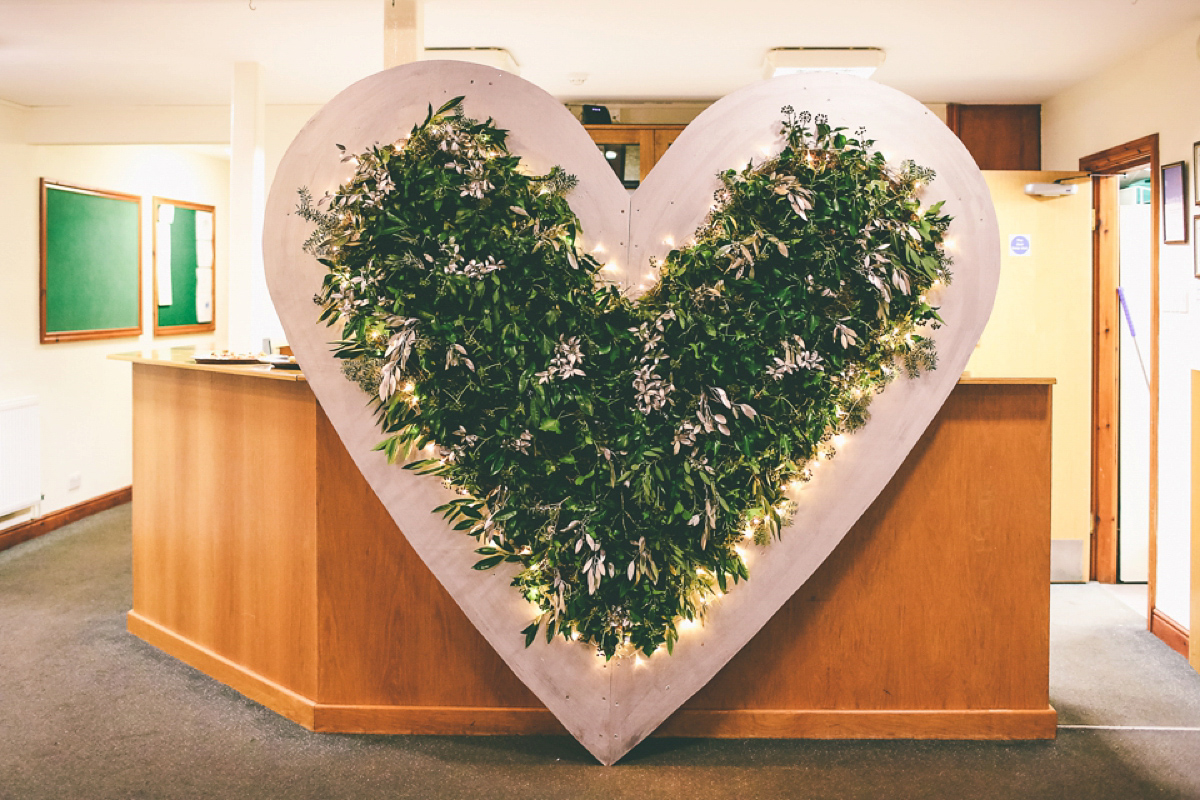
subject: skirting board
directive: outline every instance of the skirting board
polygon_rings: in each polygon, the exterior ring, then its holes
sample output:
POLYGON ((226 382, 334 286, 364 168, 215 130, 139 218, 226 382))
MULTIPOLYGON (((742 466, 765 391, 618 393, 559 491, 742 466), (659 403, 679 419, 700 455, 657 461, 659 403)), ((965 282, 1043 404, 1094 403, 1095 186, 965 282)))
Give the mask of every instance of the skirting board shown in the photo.
POLYGON ((1157 609, 1154 609, 1151 615, 1150 626, 1150 631, 1170 647, 1186 659, 1189 657, 1189 631, 1180 624, 1157 609))
POLYGON ((49 533, 66 525, 108 509, 130 502, 132 498, 132 486, 115 490, 90 499, 21 523, 0 531, 0 551, 49 533))
MULTIPOLYGON (((334 705, 321 704, 301 696, 130 611, 126 620, 130 633, 309 730, 332 733, 462 735, 567 734, 549 710, 528 708, 334 705)), ((1058 713, 1051 707, 1040 709, 931 710, 679 710, 653 735, 675 737, 743 738, 1017 740, 1054 739, 1058 713)))

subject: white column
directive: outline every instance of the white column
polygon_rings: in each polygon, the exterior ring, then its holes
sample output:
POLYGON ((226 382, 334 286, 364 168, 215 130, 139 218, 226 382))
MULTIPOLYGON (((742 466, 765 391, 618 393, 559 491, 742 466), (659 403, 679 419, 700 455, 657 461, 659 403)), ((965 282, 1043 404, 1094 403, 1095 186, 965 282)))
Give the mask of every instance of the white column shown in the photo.
POLYGON ((384 69, 417 61, 423 51, 423 0, 382 0, 384 4, 384 69))
POLYGON ((262 238, 265 201, 264 151, 265 111, 261 66, 254 62, 239 62, 234 65, 231 110, 230 203, 229 239, 230 247, 227 308, 228 320, 228 347, 236 351, 258 352, 264 337, 279 338, 280 327, 267 291, 262 256, 262 238))

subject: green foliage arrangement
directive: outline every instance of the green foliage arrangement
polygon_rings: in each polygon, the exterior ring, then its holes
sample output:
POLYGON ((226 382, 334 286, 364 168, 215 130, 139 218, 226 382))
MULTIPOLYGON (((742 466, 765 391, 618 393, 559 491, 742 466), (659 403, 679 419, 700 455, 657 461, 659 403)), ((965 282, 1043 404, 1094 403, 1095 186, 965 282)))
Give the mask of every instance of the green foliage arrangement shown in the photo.
POLYGON ((467 118, 458 97, 428 116, 405 140, 343 157, 356 165, 352 179, 318 202, 302 189, 299 213, 316 226, 306 246, 330 271, 316 300, 326 321, 342 326, 336 354, 345 360, 347 376, 372 394, 390 459, 409 458, 417 448, 434 449, 405 467, 440 477, 463 496, 437 509, 478 542, 478 570, 513 561, 520 567, 513 583, 535 608, 526 637, 558 635, 587 642, 607 656, 674 647, 681 620, 697 620, 713 598, 749 576, 743 548, 768 545, 794 510, 788 488, 808 480, 820 459, 833 457, 835 438, 865 423, 869 401, 902 369, 914 375, 937 364, 933 343, 923 332, 941 321, 925 293, 951 276, 942 241, 950 220, 937 206, 921 209, 919 191, 934 175, 908 162, 894 170, 864 137, 784 107, 779 155, 722 174, 713 209, 690 243, 666 255, 657 284, 635 301, 599 279, 600 264, 580 248, 580 226, 566 199, 576 181, 556 168, 545 175, 528 175, 494 123, 467 118))

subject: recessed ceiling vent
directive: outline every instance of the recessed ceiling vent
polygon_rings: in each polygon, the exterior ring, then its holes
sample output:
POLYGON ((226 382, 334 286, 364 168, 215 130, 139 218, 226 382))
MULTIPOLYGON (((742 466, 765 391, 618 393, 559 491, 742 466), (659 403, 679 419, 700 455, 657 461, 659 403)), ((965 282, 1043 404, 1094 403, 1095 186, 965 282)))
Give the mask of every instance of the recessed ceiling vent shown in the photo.
POLYGON ((795 48, 777 48, 768 51, 764 68, 764 78, 801 72, 833 72, 851 74, 869 78, 884 61, 887 55, 883 49, 866 47, 834 48, 799 47, 795 48))

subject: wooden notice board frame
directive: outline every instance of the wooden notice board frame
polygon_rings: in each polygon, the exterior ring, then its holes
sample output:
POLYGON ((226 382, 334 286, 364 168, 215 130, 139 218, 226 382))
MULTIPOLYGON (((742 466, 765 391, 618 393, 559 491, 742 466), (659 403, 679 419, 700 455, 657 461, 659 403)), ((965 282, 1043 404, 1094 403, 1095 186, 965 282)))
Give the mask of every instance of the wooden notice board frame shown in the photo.
MULTIPOLYGON (((40 340, 42 344, 95 339, 139 336, 142 330, 142 227, 141 196, 62 183, 41 178, 39 182, 40 204, 40 340), (58 221, 68 225, 67 220, 52 220, 49 196, 53 190, 79 196, 132 203, 136 210, 136 224, 128 221, 128 232, 105 224, 98 214, 90 220, 76 219, 77 228, 64 235, 63 241, 86 242, 94 249, 88 254, 82 271, 104 268, 104 249, 113 242, 133 245, 126 265, 117 265, 117 269, 129 269, 129 275, 119 276, 119 282, 130 285, 126 290, 132 298, 136 293, 136 324, 130 317, 129 324, 104 325, 101 321, 94 326, 85 324, 59 329, 50 327, 58 312, 49 306, 57 296, 62 296, 66 285, 78 281, 81 271, 78 264, 69 264, 58 246, 59 232, 49 233, 58 221), (136 261, 136 275, 132 265, 136 261)), ((92 281, 71 286, 70 290, 89 297, 98 297, 97 291, 104 288, 103 275, 96 279, 93 274, 86 275, 92 281)), ((97 315, 94 307, 89 312, 94 319, 97 315)))
MULTIPOLYGON (((155 336, 178 335, 212 332, 216 330, 216 207, 212 205, 177 200, 155 196, 152 200, 153 251, 153 277, 152 302, 154 322, 153 332, 155 336), (211 310, 210 321, 181 324, 161 324, 159 298, 159 269, 160 245, 158 237, 159 231, 159 210, 161 205, 169 205, 176 208, 209 213, 213 221, 211 228, 212 270, 210 306, 211 310)), ((197 287, 192 282, 190 294, 185 294, 181 301, 184 305, 195 304, 197 287)), ((171 250, 174 259, 174 246, 171 250)))

